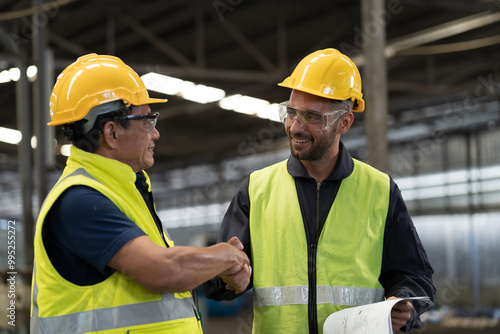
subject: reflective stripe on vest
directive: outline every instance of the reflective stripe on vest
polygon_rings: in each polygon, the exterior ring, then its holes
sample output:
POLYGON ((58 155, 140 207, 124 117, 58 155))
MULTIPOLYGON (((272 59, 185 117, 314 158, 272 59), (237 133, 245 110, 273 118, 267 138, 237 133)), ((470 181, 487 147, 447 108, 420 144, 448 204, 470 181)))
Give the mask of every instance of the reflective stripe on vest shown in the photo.
MULTIPOLYGON (((191 304, 185 300, 175 298, 173 294, 164 293, 161 300, 148 302, 139 304, 133 304, 81 312, 77 313, 52 317, 44 318, 33 317, 38 325, 31 327, 36 329, 41 333, 86 333, 146 324, 158 323, 185 318, 185 314, 193 314, 193 308, 191 304)), ((184 299, 192 299, 190 296, 184 299)))
MULTIPOLYGON (((357 287, 346 287, 322 285, 317 287, 317 304, 326 304, 350 306, 358 306, 382 300, 384 296, 384 289, 377 289, 357 287)), ((299 304, 308 305, 308 286, 288 286, 284 287, 254 288, 254 307, 273 306, 279 306, 299 304)))
POLYGON ((83 333, 108 330, 118 328, 163 322, 185 318, 186 314, 190 314, 193 312, 194 302, 190 295, 180 300, 170 293, 161 293, 161 300, 93 310, 65 315, 43 318, 38 318, 38 307, 36 301, 38 293, 38 288, 34 280, 33 287, 33 305, 31 321, 31 334, 44 333, 83 333))

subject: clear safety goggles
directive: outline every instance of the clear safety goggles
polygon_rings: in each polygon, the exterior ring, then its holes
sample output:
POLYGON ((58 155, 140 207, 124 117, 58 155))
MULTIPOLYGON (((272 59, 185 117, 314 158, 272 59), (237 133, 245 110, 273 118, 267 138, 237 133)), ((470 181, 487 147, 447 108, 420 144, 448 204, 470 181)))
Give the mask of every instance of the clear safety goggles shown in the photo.
POLYGON ((323 113, 319 113, 317 112, 290 106, 288 101, 279 104, 279 116, 282 123, 286 126, 291 126, 294 120, 297 119, 302 128, 308 131, 322 131, 329 128, 343 115, 349 111, 344 109, 331 111, 323 113))
POLYGON ((114 119, 131 120, 141 120, 141 126, 143 130, 149 133, 151 133, 156 126, 158 118, 159 113, 158 112, 150 115, 131 115, 119 116, 112 118, 114 119))

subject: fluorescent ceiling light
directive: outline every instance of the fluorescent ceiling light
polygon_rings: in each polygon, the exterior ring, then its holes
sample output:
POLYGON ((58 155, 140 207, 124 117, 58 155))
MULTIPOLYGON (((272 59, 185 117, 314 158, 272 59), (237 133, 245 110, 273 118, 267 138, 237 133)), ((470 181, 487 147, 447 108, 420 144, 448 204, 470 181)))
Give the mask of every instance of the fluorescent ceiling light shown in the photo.
POLYGON ((223 99, 218 102, 220 103, 218 103, 221 108, 228 110, 235 110, 241 97, 241 95, 237 94, 238 95, 233 95, 226 97, 223 99))
POLYGON ((150 73, 145 74, 141 77, 147 89, 150 90, 162 93, 169 95, 176 95, 180 92, 180 88, 184 80, 163 75, 156 73, 150 73))
MULTIPOLYGON (((18 130, 2 127, 0 127, 0 142, 17 145, 21 142, 22 138, 22 132, 18 130)), ((32 149, 37 149, 37 136, 32 136, 30 142, 32 149)), ((61 155, 67 155, 62 152, 68 152, 67 156, 69 156, 69 147, 72 145, 68 145, 62 145, 61 150, 61 155)), ((57 144, 57 140, 54 138, 52 138, 54 146, 58 145, 57 144)))
POLYGON ((34 65, 32 65, 27 68, 27 74, 28 78, 32 79, 33 78, 37 75, 37 67, 34 65))
MULTIPOLYGON (((19 68, 15 67, 0 72, 0 83, 6 83, 12 81, 18 81, 20 78, 20 73, 21 75, 19 68)), ((34 65, 32 65, 27 68, 27 75, 29 79, 34 79, 37 73, 37 67, 34 65)))
POLYGON ((218 102, 221 108, 247 114, 254 115, 258 114, 262 110, 268 107, 270 104, 268 101, 238 94, 236 94, 225 98, 218 102))
POLYGON ((262 109, 263 110, 258 111, 256 115, 261 118, 269 119, 277 122, 281 122, 281 121, 279 117, 279 104, 275 103, 273 103, 262 109))
POLYGON ((1 127, 0 128, 0 141, 3 142, 11 144, 18 144, 20 143, 22 139, 22 135, 20 131, 18 130, 1 127))
POLYGON ((270 105, 270 102, 265 100, 243 95, 237 94, 224 98, 219 101, 219 106, 224 109, 257 116, 261 118, 268 119, 278 122, 280 122, 278 113, 278 109, 279 105, 275 103, 270 105))
POLYGON ((175 95, 191 101, 204 104, 219 101, 219 106, 224 109, 231 110, 242 113, 259 116, 258 117, 280 122, 278 114, 278 104, 272 104, 268 101, 248 96, 237 94, 225 98, 225 91, 221 89, 191 82, 157 73, 151 72, 140 76, 147 89, 153 91, 169 95, 175 95))
POLYGON ((31 147, 34 149, 38 148, 37 147, 37 138, 36 136, 32 136, 31 141, 31 147))
POLYGON ((61 145, 60 149, 60 153, 61 155, 69 157, 70 155, 70 149, 72 145, 73 144, 63 144, 65 145, 61 145))
POLYGON ((12 81, 18 81, 20 77, 21 72, 20 72, 19 68, 10 68, 9 71, 10 77, 12 81))
POLYGON ((192 82, 156 73, 149 72, 141 77, 147 89, 169 95, 176 95, 188 100, 204 104, 217 101, 224 98, 225 94, 224 90, 199 84, 196 84, 192 82))
POLYGON ((5 71, 0 72, 0 83, 4 83, 12 81, 11 78, 10 72, 7 70, 3 70, 5 71))
POLYGON ((225 97, 225 92, 221 89, 216 88, 203 85, 200 84, 198 85, 188 81, 184 81, 183 85, 181 87, 180 91, 180 95, 185 99, 196 102, 204 104, 217 101, 225 97))

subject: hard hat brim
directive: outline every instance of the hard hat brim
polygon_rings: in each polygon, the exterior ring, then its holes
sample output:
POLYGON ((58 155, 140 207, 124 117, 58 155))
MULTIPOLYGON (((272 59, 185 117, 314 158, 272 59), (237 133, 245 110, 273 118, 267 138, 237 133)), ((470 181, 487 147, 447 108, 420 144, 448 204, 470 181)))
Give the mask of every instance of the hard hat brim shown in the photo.
POLYGON ((144 104, 159 103, 165 103, 169 100, 167 99, 163 99, 151 98, 144 104))

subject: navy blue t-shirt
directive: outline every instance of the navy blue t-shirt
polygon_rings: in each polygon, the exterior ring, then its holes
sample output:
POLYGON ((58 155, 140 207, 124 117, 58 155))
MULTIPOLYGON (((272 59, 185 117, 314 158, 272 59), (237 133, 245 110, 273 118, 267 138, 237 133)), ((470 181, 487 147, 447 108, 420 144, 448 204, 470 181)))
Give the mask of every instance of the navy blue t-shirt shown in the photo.
POLYGON ((78 285, 92 285, 103 281, 115 271, 106 265, 114 255, 129 241, 138 236, 145 235, 145 232, 132 221, 108 198, 93 188, 78 185, 71 187, 64 191, 52 206, 45 219, 42 232, 42 238, 48 255, 55 268, 62 277, 71 282, 78 285))

